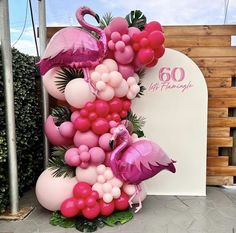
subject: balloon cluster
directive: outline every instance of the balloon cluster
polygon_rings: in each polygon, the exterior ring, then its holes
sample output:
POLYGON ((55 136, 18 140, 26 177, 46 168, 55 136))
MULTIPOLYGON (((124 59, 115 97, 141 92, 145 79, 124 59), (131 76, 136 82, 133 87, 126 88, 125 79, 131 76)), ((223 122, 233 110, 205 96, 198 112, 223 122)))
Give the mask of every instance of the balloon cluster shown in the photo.
POLYGON ((80 110, 78 115, 77 118, 73 117, 74 127, 81 132, 85 132, 91 129, 94 133, 98 135, 102 135, 106 133, 110 130, 110 126, 108 122, 113 121, 119 122, 127 116, 128 112, 130 109, 131 104, 129 100, 125 99, 122 99, 115 97, 113 99, 108 102, 103 100, 96 100, 93 102, 88 102, 85 106, 85 107, 80 110))
MULTIPOLYGON (((97 29, 100 39, 92 38, 84 44, 79 40, 85 37, 85 32, 81 30, 62 30, 63 37, 58 44, 53 44, 53 38, 49 44, 51 47, 45 53, 44 66, 49 62, 47 72, 43 78, 44 85, 50 95, 59 100, 63 101, 70 111, 69 116, 59 115, 62 119, 58 122, 53 114, 48 117, 45 124, 45 132, 51 144, 58 146, 60 153, 55 153, 54 162, 66 167, 60 170, 67 172, 68 168, 75 172, 75 176, 71 178, 54 177, 52 172, 47 169, 42 173, 37 182, 36 191, 39 202, 46 208, 50 210, 60 210, 65 217, 73 217, 82 214, 85 218, 93 219, 100 215, 108 216, 116 210, 126 210, 129 205, 128 199, 136 193, 135 185, 128 184, 116 177, 109 164, 112 151, 109 142, 114 132, 114 128, 123 123, 128 129, 127 118, 131 108, 131 102, 140 92, 140 69, 155 65, 164 52, 164 38, 161 26, 157 21, 146 24, 143 28, 129 25, 125 18, 115 17, 104 30, 97 29), (73 42, 75 32, 82 36, 73 42), (75 57, 82 52, 86 53, 81 57, 75 57), (72 42, 74 43, 70 48, 72 42)), ((131 122, 130 130, 132 134, 133 127, 131 122)), ((86 33, 86 39, 92 35, 86 33)), ((81 19, 87 11, 77 19, 81 19)), ((60 32, 55 39, 60 37, 60 32)))

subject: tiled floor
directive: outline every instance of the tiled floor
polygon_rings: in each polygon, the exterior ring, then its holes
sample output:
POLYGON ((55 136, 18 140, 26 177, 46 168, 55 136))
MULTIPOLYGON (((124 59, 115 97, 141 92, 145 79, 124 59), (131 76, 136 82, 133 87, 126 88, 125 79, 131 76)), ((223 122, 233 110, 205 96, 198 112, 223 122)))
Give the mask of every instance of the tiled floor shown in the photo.
MULTIPOLYGON (((121 225, 114 228, 108 227, 107 226, 96 232, 113 233, 117 232, 122 233, 236 233, 236 190, 232 190, 215 187, 207 187, 207 197, 194 197, 172 196, 150 196, 146 199, 142 209, 139 213, 135 215, 134 219, 124 225, 121 225)), ((25 194, 21 201, 21 206, 34 205, 35 207, 34 211, 23 221, 0 221, 0 233, 4 232, 25 233, 78 233, 78 231, 74 229, 65 229, 58 227, 51 226, 49 223, 50 212, 46 211, 37 203, 33 191, 25 194)))

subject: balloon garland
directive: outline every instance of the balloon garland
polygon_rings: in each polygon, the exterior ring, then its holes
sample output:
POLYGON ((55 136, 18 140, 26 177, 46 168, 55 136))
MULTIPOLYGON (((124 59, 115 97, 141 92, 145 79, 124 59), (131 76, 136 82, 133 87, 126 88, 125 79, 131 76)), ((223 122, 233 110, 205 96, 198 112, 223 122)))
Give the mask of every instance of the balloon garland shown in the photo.
POLYGON ((82 30, 71 28, 62 29, 52 37, 43 57, 39 63, 44 85, 50 95, 59 100, 66 102, 65 106, 57 107, 47 119, 45 126, 45 132, 49 140, 55 147, 49 162, 49 167, 39 177, 36 186, 36 195, 42 206, 51 211, 59 210, 64 217, 82 216, 87 219, 93 219, 99 216, 109 216, 115 211, 121 211, 125 210, 134 203, 139 203, 136 213, 142 207, 141 202, 145 197, 145 190, 141 182, 155 175, 164 169, 175 172, 174 163, 158 145, 146 139, 138 138, 144 120, 131 112, 131 100, 142 95, 145 88, 141 86, 142 70, 156 65, 159 59, 164 53, 164 35, 161 25, 155 21, 146 23, 146 17, 139 11, 130 13, 126 18, 118 17, 113 18, 103 29, 85 23, 83 16, 88 13, 98 19, 97 15, 90 9, 86 7, 80 7, 76 14, 77 18, 81 25, 89 31, 97 31, 98 37, 82 30))

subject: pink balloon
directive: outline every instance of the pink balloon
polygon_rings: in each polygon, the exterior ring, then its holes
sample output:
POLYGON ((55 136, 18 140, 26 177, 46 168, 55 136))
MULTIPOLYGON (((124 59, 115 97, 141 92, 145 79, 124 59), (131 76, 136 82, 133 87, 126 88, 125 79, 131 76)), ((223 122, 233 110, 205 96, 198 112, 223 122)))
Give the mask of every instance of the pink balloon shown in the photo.
POLYGON ((128 32, 128 22, 126 21, 127 20, 121 17, 115 17, 109 25, 111 31, 114 32, 119 32, 121 34, 127 34, 128 32))
POLYGON ((96 113, 101 117, 105 117, 108 115, 110 108, 109 110, 109 105, 106 101, 100 100, 96 100, 96 113))
POLYGON ((95 96, 91 91, 89 85, 85 80, 80 78, 77 78, 72 80, 66 85, 65 92, 65 98, 68 103, 72 106, 76 108, 80 108, 84 107, 86 103, 90 101, 92 102, 94 101, 96 97, 95 96))
POLYGON ((88 146, 84 145, 80 145, 78 149, 79 153, 86 152, 90 151, 89 150, 88 146))
POLYGON ((115 88, 119 86, 121 83, 123 78, 121 74, 120 73, 116 71, 112 71, 110 74, 110 78, 108 83, 111 87, 115 88))
POLYGON ((60 206, 60 210, 63 216, 68 217, 68 218, 76 216, 79 212, 79 210, 76 205, 77 199, 76 199, 72 197, 73 198, 69 198, 63 201, 62 205, 60 206))
POLYGON ((59 131, 61 135, 67 138, 72 138, 74 135, 76 131, 74 127, 72 122, 66 121, 67 122, 63 122, 59 127, 59 131))
POLYGON ((165 39, 163 33, 160 31, 155 31, 151 32, 148 36, 148 40, 152 48, 157 48, 163 44, 165 39))
POLYGON ((103 150, 107 151, 111 151, 111 149, 109 145, 109 142, 112 136, 110 133, 106 133, 102 135, 101 135, 99 139, 99 145, 103 150))
POLYGON ((71 148, 67 150, 64 157, 66 164, 68 164, 70 166, 79 166, 80 162, 81 162, 78 149, 76 148, 71 148))
POLYGON ((152 49, 148 48, 142 48, 138 53, 138 55, 137 55, 140 62, 145 65, 146 64, 147 64, 153 61, 154 57, 154 51, 152 49))
POLYGON ((116 32, 112 32, 110 38, 111 36, 111 40, 115 43, 121 39, 121 34, 119 32, 115 31, 116 32))
POLYGON ((61 69, 60 67, 55 67, 51 69, 43 76, 43 84, 48 93, 55 98, 59 100, 65 100, 65 96, 63 92, 59 90, 57 85, 56 82, 59 79, 55 78, 58 76, 57 72, 62 70, 61 69))
POLYGON ((118 41, 115 45, 116 50, 122 52, 124 51, 126 45, 125 44, 123 41, 118 41))
POLYGON ((89 152, 91 156, 91 161, 93 165, 98 165, 102 164, 105 158, 105 152, 99 147, 93 147, 95 148, 91 148, 89 151, 89 152))
POLYGON ((129 27, 129 32, 128 33, 131 38, 134 34, 136 34, 140 33, 140 30, 138 28, 134 27, 129 27))
POLYGON ((115 51, 114 56, 117 62, 118 62, 124 65, 127 64, 128 64, 132 62, 134 57, 134 53, 133 49, 129 44, 127 47, 126 45, 123 51, 115 51))
POLYGON ((90 152, 87 152, 85 151, 80 154, 80 158, 82 162, 88 162, 90 159, 90 152))
POLYGON ((90 166, 85 169, 81 168, 82 167, 77 167, 76 170, 76 177, 78 181, 82 182, 82 181, 87 183, 91 185, 95 184, 97 179, 98 173, 97 175, 96 167, 94 166, 90 166))
POLYGON ((89 147, 89 148, 96 147, 98 144, 98 136, 94 133, 91 131, 89 131, 82 133, 79 131, 77 131, 74 137, 74 144, 78 147, 82 145, 85 145, 89 147))
POLYGON ((123 65, 119 64, 118 67, 119 67, 118 69, 119 71, 122 75, 124 79, 128 79, 130 77, 134 75, 134 67, 131 65, 123 65))
POLYGON ((71 115, 71 122, 73 122, 74 123, 76 119, 80 116, 80 112, 78 111, 74 111, 71 115))
POLYGON ((53 117, 50 115, 47 119, 45 125, 45 133, 49 141, 54 145, 62 146, 63 145, 71 145, 73 144, 73 140, 72 139, 67 137, 63 137, 59 131, 59 128, 55 125, 53 117))
POLYGON ((66 199, 72 197, 73 191, 73 187, 76 185, 77 181, 75 177, 74 178, 64 177, 63 176, 59 177, 53 177, 52 173, 54 172, 49 169, 46 169, 46 170, 42 172, 37 181, 36 186, 36 195, 39 202, 43 207, 51 211, 59 210, 60 208, 61 203, 66 199))
POLYGON ((98 135, 101 135, 108 132, 110 128, 109 125, 108 121, 106 119, 102 118, 99 118, 95 120, 92 124, 92 131, 98 135))

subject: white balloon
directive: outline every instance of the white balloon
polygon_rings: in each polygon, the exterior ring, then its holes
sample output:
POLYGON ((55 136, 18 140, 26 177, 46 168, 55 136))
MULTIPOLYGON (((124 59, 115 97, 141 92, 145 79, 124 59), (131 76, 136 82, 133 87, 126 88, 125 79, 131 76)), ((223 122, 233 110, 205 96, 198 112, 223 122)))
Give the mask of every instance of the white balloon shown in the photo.
POLYGON ((95 184, 97 180, 97 174, 96 167, 94 166, 89 166, 88 168, 84 169, 80 167, 77 167, 76 170, 76 177, 78 181, 82 182, 86 182, 91 185, 95 184))

